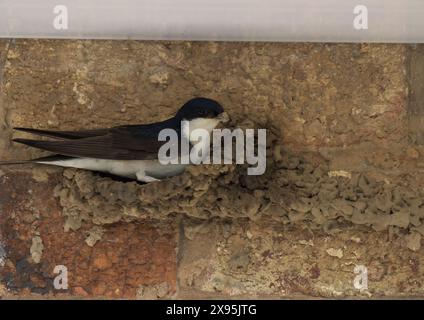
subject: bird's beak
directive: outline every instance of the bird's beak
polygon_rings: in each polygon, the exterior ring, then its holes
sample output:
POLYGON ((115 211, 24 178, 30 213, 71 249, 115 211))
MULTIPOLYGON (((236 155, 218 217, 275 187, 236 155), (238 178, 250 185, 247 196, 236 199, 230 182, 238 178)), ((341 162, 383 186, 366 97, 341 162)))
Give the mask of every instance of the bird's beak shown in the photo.
POLYGON ((218 120, 223 123, 226 123, 230 121, 230 117, 229 116, 226 112, 221 112, 223 113, 220 113, 217 117, 218 120))

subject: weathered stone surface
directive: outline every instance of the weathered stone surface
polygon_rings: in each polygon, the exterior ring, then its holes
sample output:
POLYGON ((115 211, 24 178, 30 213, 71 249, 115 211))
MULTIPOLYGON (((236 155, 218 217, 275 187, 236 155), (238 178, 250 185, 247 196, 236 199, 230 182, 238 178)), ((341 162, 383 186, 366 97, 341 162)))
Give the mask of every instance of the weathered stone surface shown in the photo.
POLYGON ((1 70, 3 70, 5 61, 6 61, 7 52, 10 40, 6 39, 0 39, 0 56, 1 70))
POLYGON ((417 45, 413 45, 409 47, 409 63, 408 74, 410 90, 409 95, 409 128, 411 140, 420 145, 424 145, 424 73, 422 72, 424 65, 424 45, 419 44, 417 45))
POLYGON ((0 141, 0 150, 1 150, 0 154, 4 154, 6 152, 2 152, 8 147, 9 143, 3 135, 6 131, 7 127, 7 109, 4 103, 4 80, 3 82, 4 76, 4 71, 7 59, 7 55, 10 42, 9 40, 0 39, 0 132, 1 136, 0 141))
POLYGON ((53 190, 61 175, 52 175, 44 181, 35 181, 28 170, 21 172, 6 172, 0 178, 0 204, 1 246, 6 252, 0 271, 0 278, 8 295, 24 296, 38 294, 52 296, 80 296, 126 298, 135 298, 141 286, 148 288, 166 284, 167 292, 161 291, 161 297, 170 297, 176 293, 176 250, 177 230, 175 221, 169 221, 159 224, 147 221, 142 223, 124 224, 117 224, 105 228, 101 240, 91 247, 86 244, 85 238, 90 226, 83 225, 80 232, 64 231, 64 219, 57 201, 53 196, 53 190), (54 288, 55 266, 66 266, 68 273, 68 290, 58 290, 54 288))
POLYGON ((306 228, 286 226, 268 221, 245 222, 235 221, 218 221, 202 223, 186 220, 184 224, 185 237, 183 241, 179 271, 180 297, 192 298, 200 296, 207 297, 296 297, 303 296, 326 297, 342 297, 355 296, 366 297, 405 296, 420 296, 424 295, 423 248, 414 252, 403 249, 404 239, 397 236, 391 237, 389 233, 378 233, 357 227, 345 226, 341 232, 330 234, 306 228), (354 287, 354 281, 359 273, 354 271, 356 266, 366 266, 368 274, 368 289, 360 290, 354 287))

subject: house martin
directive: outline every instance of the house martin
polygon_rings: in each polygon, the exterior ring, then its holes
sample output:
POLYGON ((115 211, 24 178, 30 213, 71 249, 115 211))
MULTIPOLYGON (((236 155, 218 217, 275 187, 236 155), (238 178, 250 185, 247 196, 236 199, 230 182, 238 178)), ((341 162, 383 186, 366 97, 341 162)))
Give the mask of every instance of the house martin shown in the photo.
POLYGON ((177 175, 183 172, 187 164, 161 164, 158 158, 158 151, 165 141, 160 141, 159 134, 163 129, 174 129, 180 138, 189 139, 190 148, 196 142, 190 141, 190 132, 196 129, 205 129, 210 133, 221 122, 226 122, 230 119, 221 105, 216 101, 206 98, 194 98, 185 103, 172 118, 159 122, 147 124, 117 126, 112 128, 74 131, 55 131, 18 127, 13 129, 54 139, 55 140, 36 140, 17 138, 12 141, 54 153, 53 155, 29 160, 0 162, 0 165, 4 165, 30 163, 43 164, 82 169, 101 172, 125 178, 135 179, 141 182, 151 182, 177 175), (181 123, 188 123, 189 130, 185 130, 181 123))

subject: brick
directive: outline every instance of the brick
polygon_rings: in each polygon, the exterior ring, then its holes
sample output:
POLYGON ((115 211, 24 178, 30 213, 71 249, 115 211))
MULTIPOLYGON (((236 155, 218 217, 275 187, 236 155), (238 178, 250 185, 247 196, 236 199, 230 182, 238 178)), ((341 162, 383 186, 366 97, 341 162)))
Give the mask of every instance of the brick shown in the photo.
POLYGON ((10 41, 6 39, 0 39, 0 68, 3 69, 4 65, 4 64, 6 60, 7 51, 9 44, 10 41))
POLYGON ((0 179, 0 201, 2 208, 0 214, 1 242, 7 253, 4 267, 0 268, 1 284, 12 294, 20 296, 39 294, 46 296, 64 295, 69 296, 94 297, 134 298, 140 286, 154 286, 165 282, 168 289, 165 296, 172 296, 176 289, 176 224, 171 221, 160 223, 146 221, 141 223, 126 223, 104 226, 105 232, 101 240, 90 248, 85 241, 86 231, 91 227, 87 225, 76 232, 67 232, 63 230, 64 218, 61 214, 61 209, 53 195, 53 189, 62 175, 57 174, 49 176, 48 180, 41 182, 34 180, 29 170, 17 172, 6 172, 0 179), (69 288, 63 292, 53 287, 54 269, 58 265, 67 266, 69 278, 69 288), (33 237, 38 235, 42 238, 43 248, 40 264, 35 263, 31 257, 30 250, 33 237))
POLYGON ((424 99, 424 74, 422 71, 424 64, 424 45, 418 43, 417 45, 409 47, 409 59, 410 61, 408 71, 409 85, 410 85, 408 117, 409 121, 410 136, 415 143, 419 145, 424 145, 424 132, 423 128, 424 120, 424 107, 423 103, 424 99))
POLYGON ((342 232, 330 234, 296 225, 285 225, 269 221, 244 222, 240 221, 217 221, 200 223, 185 219, 184 225, 185 237, 183 241, 178 277, 180 286, 179 297, 190 298, 202 297, 213 298, 238 297, 244 298, 267 297, 289 298, 298 297, 372 297, 376 298, 397 296, 418 297, 424 295, 423 257, 424 249, 414 252, 403 249, 401 238, 390 239, 387 233, 377 233, 364 228, 342 228, 342 232), (368 290, 360 291, 354 287, 353 282, 357 275, 354 271, 355 265, 364 265, 368 270, 368 290), (337 251, 342 254, 330 254, 337 251))

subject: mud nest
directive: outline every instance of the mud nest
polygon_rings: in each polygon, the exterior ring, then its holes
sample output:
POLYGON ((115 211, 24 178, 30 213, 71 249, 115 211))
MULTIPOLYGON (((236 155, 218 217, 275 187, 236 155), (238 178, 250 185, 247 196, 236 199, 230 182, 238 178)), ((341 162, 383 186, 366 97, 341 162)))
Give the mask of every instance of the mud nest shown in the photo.
POLYGON ((55 188, 55 194, 59 199, 66 217, 65 230, 77 230, 85 220, 98 225, 110 224, 120 221, 133 221, 139 219, 165 219, 181 214, 199 219, 210 219, 216 217, 232 219, 242 218, 254 220, 262 218, 271 218, 282 223, 301 223, 313 228, 322 228, 328 232, 335 232, 347 225, 359 224, 369 226, 378 231, 389 229, 406 234, 409 232, 424 235, 424 215, 423 192, 408 181, 409 176, 400 176, 392 177, 372 172, 359 172, 329 171, 326 161, 310 161, 299 156, 286 154, 282 156, 279 151, 274 151, 268 161, 266 174, 259 176, 247 176, 247 167, 231 165, 209 165, 191 166, 181 175, 158 182, 147 184, 117 181, 91 172, 72 169, 65 169, 63 182, 55 188))

